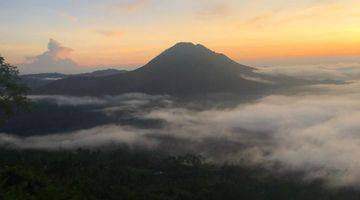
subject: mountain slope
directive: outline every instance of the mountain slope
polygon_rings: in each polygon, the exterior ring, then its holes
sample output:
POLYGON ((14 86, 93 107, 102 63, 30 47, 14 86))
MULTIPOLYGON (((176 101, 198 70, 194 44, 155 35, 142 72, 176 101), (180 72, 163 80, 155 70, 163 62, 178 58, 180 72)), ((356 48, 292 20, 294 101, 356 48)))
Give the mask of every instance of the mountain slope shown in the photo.
POLYGON ((110 69, 105 69, 103 70, 97 70, 89 73, 85 73, 73 75, 74 76, 80 76, 93 77, 97 77, 108 76, 124 73, 128 72, 126 70, 110 69))
POLYGON ((237 92, 247 93, 255 91, 264 87, 265 84, 248 77, 254 77, 258 78, 259 75, 255 73, 253 68, 239 64, 222 54, 216 53, 201 45, 195 45, 191 43, 179 43, 165 51, 141 68, 126 73, 99 77, 71 77, 53 82, 37 90, 36 93, 51 94, 84 95, 112 95, 131 92, 140 92, 152 94, 161 94, 184 95, 212 93, 237 92))

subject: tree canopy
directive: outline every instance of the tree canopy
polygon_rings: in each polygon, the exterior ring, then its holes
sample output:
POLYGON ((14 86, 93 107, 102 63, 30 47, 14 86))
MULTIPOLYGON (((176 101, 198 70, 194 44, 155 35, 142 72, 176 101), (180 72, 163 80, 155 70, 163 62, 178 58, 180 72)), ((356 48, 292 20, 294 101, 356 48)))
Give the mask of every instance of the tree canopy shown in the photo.
POLYGON ((207 162, 200 156, 188 154, 176 156, 169 156, 158 151, 136 150, 126 147, 114 148, 116 149, 59 151, 18 150, 0 149, 0 199, 59 200, 67 199, 72 200, 145 200, 215 200, 219 199, 232 200, 252 199, 261 200, 352 200, 359 199, 360 193, 356 188, 327 188, 323 180, 303 180, 300 172, 290 173, 274 173, 265 168, 253 166, 249 167, 238 165, 220 165, 207 162))
POLYGON ((19 76, 19 72, 16 66, 13 66, 5 62, 4 58, 0 56, 0 125, 6 121, 10 117, 14 114, 14 112, 20 108, 25 108, 28 103, 28 99, 26 98, 26 94, 27 88, 22 84, 21 84, 19 76))

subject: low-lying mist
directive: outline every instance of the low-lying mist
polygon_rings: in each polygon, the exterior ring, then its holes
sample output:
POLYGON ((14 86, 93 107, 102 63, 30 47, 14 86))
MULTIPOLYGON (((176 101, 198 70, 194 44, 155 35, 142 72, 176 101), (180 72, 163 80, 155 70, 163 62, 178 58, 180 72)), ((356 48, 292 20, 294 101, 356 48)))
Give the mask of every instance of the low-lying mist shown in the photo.
POLYGON ((255 101, 243 102, 234 107, 219 107, 219 102, 215 103, 213 107, 205 107, 198 103, 179 103, 179 99, 168 96, 154 96, 142 94, 128 94, 117 96, 96 97, 36 96, 29 97, 36 103, 47 103, 62 107, 70 106, 75 107, 85 106, 98 115, 109 116, 113 119, 123 119, 118 121, 110 120, 90 128, 42 135, 16 136, 10 132, 0 134, 0 145, 7 148, 52 150, 65 149, 90 148, 102 148, 117 145, 127 145, 134 148, 156 149, 173 154, 191 153, 200 154, 210 161, 217 163, 228 163, 254 165, 258 165, 278 171, 305 171, 304 179, 323 178, 332 186, 358 186, 360 182, 360 92, 360 82, 353 79, 346 84, 336 85, 324 85, 308 86, 307 91, 292 95, 272 95, 261 98, 255 101), (135 119, 135 123, 124 123, 124 112, 127 122, 135 119), (139 120, 146 125, 138 126, 139 120), (158 126, 151 126, 155 122, 158 126))

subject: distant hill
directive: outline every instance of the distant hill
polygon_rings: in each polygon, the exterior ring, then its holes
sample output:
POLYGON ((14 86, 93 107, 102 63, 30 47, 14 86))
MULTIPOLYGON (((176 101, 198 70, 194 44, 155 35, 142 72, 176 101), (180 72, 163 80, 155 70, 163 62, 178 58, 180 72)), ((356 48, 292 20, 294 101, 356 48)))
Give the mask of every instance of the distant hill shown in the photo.
POLYGON ((56 73, 42 73, 40 74, 29 74, 20 76, 21 80, 21 82, 28 86, 30 89, 34 89, 45 85, 50 83, 64 78, 68 76, 66 74, 56 73))
POLYGON ((90 77, 96 77, 109 76, 119 74, 125 73, 128 71, 124 70, 110 69, 107 69, 103 70, 99 70, 88 73, 84 73, 75 75, 72 76, 90 77))
POLYGON ((98 70, 93 72, 80 74, 70 75, 59 73, 48 73, 32 74, 28 74, 20 76, 22 82, 27 85, 30 89, 35 89, 48 84, 52 82, 73 76, 80 77, 84 76, 85 77, 97 77, 113 75, 128 72, 125 70, 110 69, 106 69, 104 70, 98 70))
POLYGON ((224 55, 212 51, 200 44, 196 45, 191 43, 179 43, 174 46, 166 50, 158 56, 153 59, 146 65, 133 71, 112 75, 96 77, 92 76, 73 76, 58 80, 39 88, 35 93, 40 94, 90 95, 96 96, 103 95, 112 95, 133 92, 140 92, 152 94, 163 94, 182 95, 235 92, 248 93, 259 90, 267 86, 269 81, 265 76, 256 73, 254 68, 239 64, 224 55))

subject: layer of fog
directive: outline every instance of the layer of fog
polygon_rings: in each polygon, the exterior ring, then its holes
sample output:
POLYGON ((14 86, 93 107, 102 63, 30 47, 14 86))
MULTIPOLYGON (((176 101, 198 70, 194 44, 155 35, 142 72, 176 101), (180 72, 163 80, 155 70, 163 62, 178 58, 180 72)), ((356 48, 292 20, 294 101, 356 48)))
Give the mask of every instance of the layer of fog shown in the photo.
POLYGON ((4 146, 17 147, 25 149, 50 149, 54 150, 65 149, 88 148, 99 147, 99 145, 115 145, 124 143, 133 145, 135 144, 143 146, 151 146, 155 144, 155 141, 153 142, 142 137, 141 133, 136 131, 124 128, 119 126, 100 126, 95 128, 87 130, 82 130, 66 134, 60 134, 44 136, 35 136, 23 138, 16 137, 11 135, 3 134, 1 136, 0 144, 4 146))
POLYGON ((112 108, 109 106, 131 106, 135 107, 141 105, 145 105, 155 101, 158 103, 162 102, 163 103, 171 103, 171 97, 166 95, 150 95, 138 93, 129 93, 125 94, 116 96, 93 97, 90 96, 84 97, 65 96, 61 95, 29 95, 28 98, 36 102, 43 101, 55 104, 59 106, 86 106, 90 105, 99 106, 105 106, 108 108, 112 108))
POLYGON ((324 80, 343 81, 351 81, 360 79, 360 72, 359 63, 346 64, 345 68, 343 64, 339 64, 333 65, 335 64, 316 65, 294 66, 272 67, 258 67, 258 72, 274 76, 283 75, 309 80, 326 81, 324 80))
MULTIPOLYGON (((129 94, 113 97, 109 96, 101 98, 85 97, 48 96, 31 96, 36 101, 46 100, 59 105, 101 105, 99 112, 113 114, 129 107, 139 110, 136 117, 144 119, 154 119, 163 121, 164 125, 160 128, 153 128, 145 129, 115 124, 61 134, 44 136, 20 137, 13 136, 9 133, 0 134, 0 145, 11 148, 36 149, 66 149, 102 147, 117 144, 125 144, 131 147, 142 146, 149 148, 159 149, 171 153, 196 153, 205 156, 208 160, 221 163, 225 162, 244 163, 272 168, 276 165, 278 170, 291 171, 305 171, 305 178, 325 178, 330 185, 359 185, 360 181, 360 91, 360 83, 354 78, 344 78, 352 81, 347 84, 339 85, 319 85, 309 87, 308 93, 289 96, 277 95, 271 95, 250 103, 243 103, 234 108, 199 110, 173 104, 170 96, 153 96, 141 94, 129 94), (154 107, 146 111, 139 108, 155 102, 165 102, 168 106, 154 107)), ((356 76, 355 72, 347 77, 356 76)))

